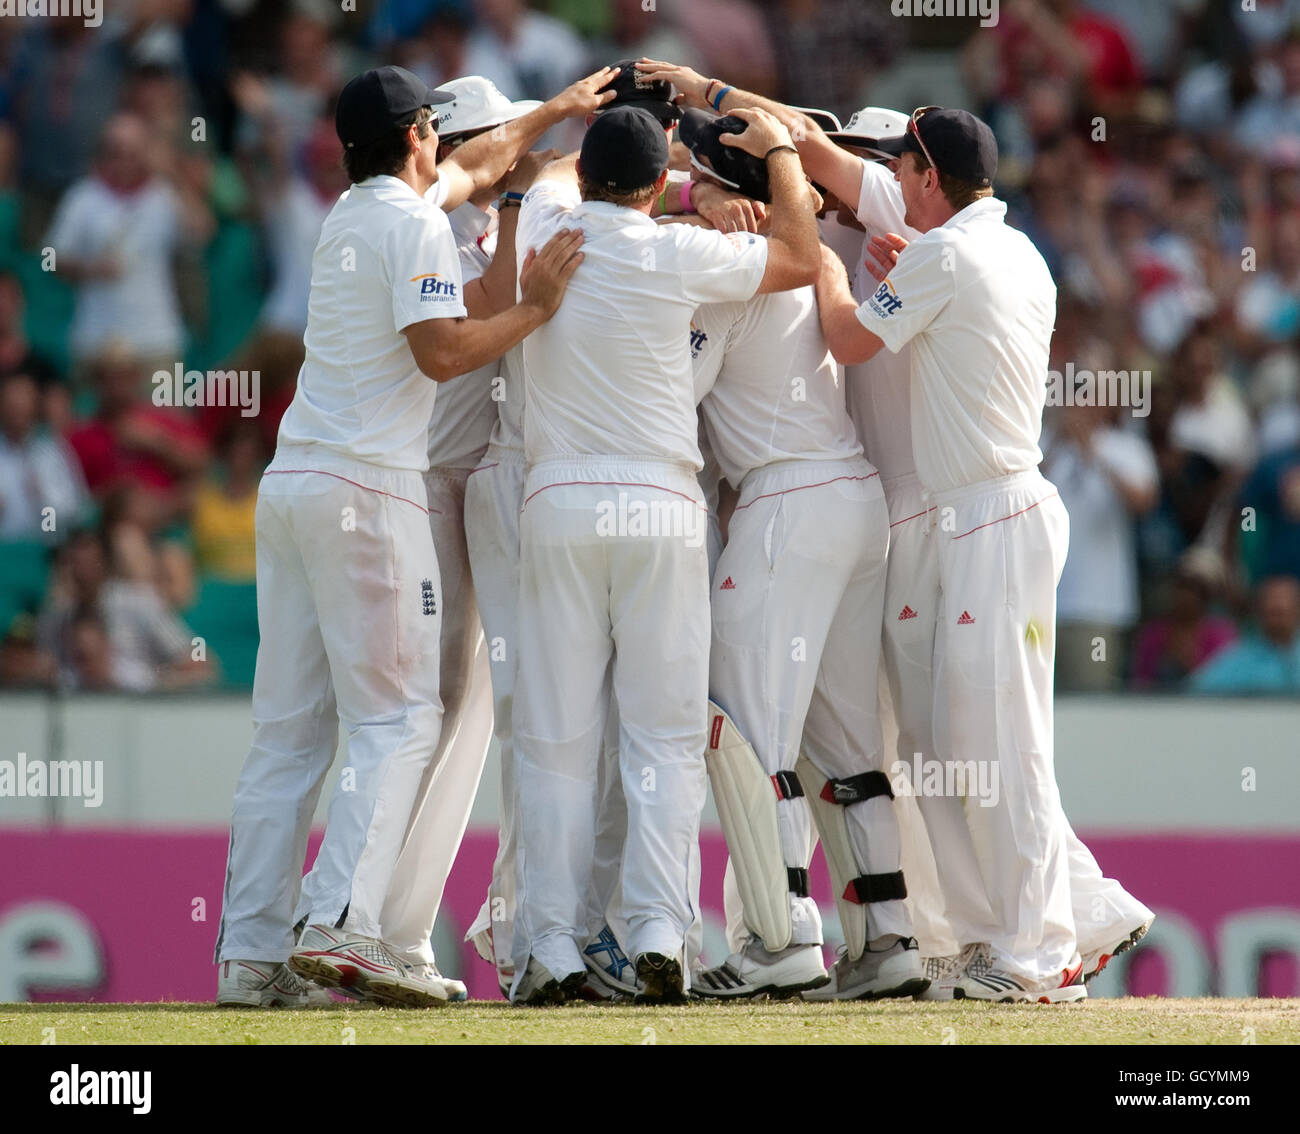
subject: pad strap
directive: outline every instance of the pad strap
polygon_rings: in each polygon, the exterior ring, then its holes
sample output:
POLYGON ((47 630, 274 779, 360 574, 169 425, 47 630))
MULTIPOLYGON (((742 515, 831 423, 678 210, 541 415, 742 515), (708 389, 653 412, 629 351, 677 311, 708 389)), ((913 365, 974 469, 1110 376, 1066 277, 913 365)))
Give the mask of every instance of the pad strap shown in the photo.
POLYGON ((861 876, 852 879, 846 887, 843 896, 845 900, 858 904, 905 899, 908 895, 902 870, 896 872, 861 876))
POLYGON ((888 776, 882 771, 872 771, 841 779, 828 779, 821 793, 821 799, 844 806, 862 802, 882 796, 894 797, 888 776))
POLYGON ((806 898, 810 896, 809 874, 808 869, 787 867, 788 888, 795 896, 806 898))
POLYGON ((782 801, 805 796, 803 789, 797 776, 793 771, 783 770, 770 777, 776 792, 777 798, 782 801))

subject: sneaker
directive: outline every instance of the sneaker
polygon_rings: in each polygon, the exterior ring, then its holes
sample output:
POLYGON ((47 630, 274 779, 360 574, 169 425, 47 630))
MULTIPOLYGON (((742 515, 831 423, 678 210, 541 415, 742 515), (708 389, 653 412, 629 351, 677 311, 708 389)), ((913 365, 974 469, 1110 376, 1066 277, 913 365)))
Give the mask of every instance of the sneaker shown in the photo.
POLYGON ((333 1004, 333 999, 326 990, 302 979, 283 963, 258 961, 231 960, 223 962, 218 966, 218 989, 216 1003, 220 1006, 243 1007, 321 1007, 333 1004))
POLYGON ((1086 983, 1099 974, 1113 957, 1123 953, 1134 947, 1146 934, 1153 924, 1152 920, 1147 920, 1117 942, 1107 947, 1089 952, 1083 956, 1083 979, 1086 983))
POLYGON ((395 1007, 435 1007, 467 999, 467 990, 461 982, 443 978, 434 965, 407 965, 380 940, 320 925, 309 925, 290 954, 288 965, 298 974, 329 988, 342 988, 358 994, 364 999, 395 1007))
POLYGON ((1059 979, 1050 979, 1040 982, 1033 982, 1022 976, 992 967, 980 976, 967 975, 957 982, 953 992, 954 1000, 973 999, 1004 1003, 1043 1003, 1048 1004, 1086 1000, 1087 991, 1083 978, 1082 961, 1076 961, 1074 965, 1064 970, 1059 979))
POLYGON ((537 960, 530 956, 525 971, 513 1000, 514 1004, 535 1007, 558 1006, 576 998, 587 979, 587 969, 570 973, 559 979, 537 960))
POLYGON ((634 997, 637 992, 636 978, 632 964, 621 947, 612 929, 606 924, 597 936, 592 939, 583 950, 583 959, 587 969, 587 975, 582 995, 584 999, 605 1001, 626 997, 634 997))
POLYGON ((678 959, 649 951, 640 955, 636 962, 636 974, 638 989, 633 1002, 638 1005, 668 1005, 685 1004, 688 1000, 684 988, 681 965, 678 959))
POLYGON ((794 945, 774 953, 770 952, 758 941, 750 940, 741 951, 730 955, 722 965, 698 974, 692 980, 692 991, 701 997, 737 999, 766 995, 779 998, 824 986, 831 981, 823 962, 821 945, 813 944, 794 945))
POLYGON ((926 958, 924 962, 924 974, 930 983, 928 988, 916 995, 917 1000, 953 1000, 955 986, 965 975, 983 975, 991 966, 989 951, 987 944, 973 944, 965 947, 956 955, 926 958))
POLYGON ((925 991, 929 983, 925 975, 917 943, 914 938, 897 937, 888 947, 873 951, 869 945, 858 959, 850 961, 846 951, 842 951, 831 971, 829 983, 818 989, 801 994, 806 1001, 867 1000, 912 996, 925 991))

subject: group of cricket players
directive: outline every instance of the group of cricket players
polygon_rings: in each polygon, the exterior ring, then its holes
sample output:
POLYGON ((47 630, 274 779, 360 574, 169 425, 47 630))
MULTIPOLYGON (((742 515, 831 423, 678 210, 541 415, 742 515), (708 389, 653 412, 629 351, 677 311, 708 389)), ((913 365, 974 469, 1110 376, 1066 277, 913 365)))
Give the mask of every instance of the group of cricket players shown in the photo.
POLYGON ((259 493, 256 522, 259 629, 252 746, 236 788, 217 959, 219 1004, 307 1006, 340 994, 400 1007, 464 1001, 466 986, 437 971, 430 936, 494 734, 500 747, 499 846, 485 903, 468 935, 514 1004, 802 995, 807 1001, 907 997, 1060 1003, 1085 998, 1087 981, 1149 929, 1153 913, 1102 872, 1062 811, 1053 766, 1055 591, 1068 546, 1068 514, 1037 466, 1056 290, 1043 259, 992 194, 998 151, 990 127, 964 110, 864 108, 850 119, 781 104, 673 64, 643 59, 601 69, 544 103, 511 102, 481 76, 431 88, 398 66, 363 72, 342 90, 335 118, 351 186, 325 220, 314 258, 304 364, 259 493), (699 830, 710 786, 730 855, 724 885, 729 956, 714 968, 701 959, 699 830), (829 969, 808 867, 821 841, 845 945, 829 969), (312 819, 343 725, 347 750, 314 866, 302 875, 312 819), (572 137, 585 126, 577 153, 537 149, 542 137, 572 137))

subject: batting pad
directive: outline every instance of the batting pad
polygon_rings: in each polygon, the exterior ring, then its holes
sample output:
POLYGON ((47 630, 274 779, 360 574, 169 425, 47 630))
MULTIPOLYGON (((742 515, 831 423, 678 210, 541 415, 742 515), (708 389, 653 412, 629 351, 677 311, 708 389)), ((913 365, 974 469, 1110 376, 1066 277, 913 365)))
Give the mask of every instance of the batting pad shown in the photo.
POLYGON ((842 804, 825 799, 823 793, 830 780, 802 753, 795 769, 805 791, 832 879, 849 960, 857 960, 863 953, 867 940, 867 916, 865 906, 846 899, 843 894, 860 873, 851 842, 842 804))
POLYGON ((777 787, 740 731, 720 707, 709 701, 710 720, 706 756, 707 772, 731 857, 747 928, 761 938, 767 950, 777 951, 789 945, 792 935, 788 874, 782 851, 777 816, 777 787))

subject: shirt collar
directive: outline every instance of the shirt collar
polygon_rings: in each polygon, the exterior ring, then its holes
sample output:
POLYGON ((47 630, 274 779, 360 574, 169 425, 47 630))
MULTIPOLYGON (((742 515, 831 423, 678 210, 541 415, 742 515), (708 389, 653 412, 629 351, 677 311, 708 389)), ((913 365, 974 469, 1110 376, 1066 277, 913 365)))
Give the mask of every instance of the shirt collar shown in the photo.
POLYGON ((940 227, 958 227, 973 220, 1000 220, 1004 219, 1007 209, 1006 203, 994 197, 979 198, 963 208, 956 213, 940 227))
POLYGON ((420 198, 414 188, 398 177, 391 175, 376 175, 354 185, 356 188, 369 189, 382 189, 420 198))
POLYGON ((467 201, 448 214, 449 222, 458 240, 477 241, 490 230, 496 213, 482 209, 467 201))
POLYGON ((609 223, 616 222, 622 224, 658 227, 652 218, 639 211, 605 201, 583 201, 573 209, 572 216, 576 219, 586 216, 609 223))

